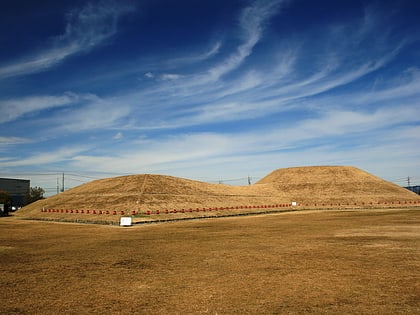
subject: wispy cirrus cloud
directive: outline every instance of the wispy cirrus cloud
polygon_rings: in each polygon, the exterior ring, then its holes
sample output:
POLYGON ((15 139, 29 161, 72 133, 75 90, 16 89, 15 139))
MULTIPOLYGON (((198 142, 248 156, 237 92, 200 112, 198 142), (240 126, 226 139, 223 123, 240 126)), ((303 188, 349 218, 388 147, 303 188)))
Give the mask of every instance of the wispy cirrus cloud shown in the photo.
POLYGON ((54 134, 64 132, 82 132, 88 130, 95 130, 103 128, 112 128, 118 126, 117 122, 129 116, 133 109, 117 100, 109 99, 104 99, 92 94, 78 94, 69 92, 62 95, 56 96, 29 96, 27 97, 0 101, 0 108, 2 115, 0 118, 0 123, 12 122, 16 120, 24 118, 28 115, 32 116, 31 123, 39 127, 39 132, 46 131, 45 133, 54 134), (49 118, 43 118, 42 112, 49 110, 49 118))
MULTIPOLYGON (((130 115, 134 109, 117 100, 109 99, 103 99, 95 95, 88 95, 80 102, 76 108, 68 109, 64 108, 55 112, 48 117, 48 121, 50 126, 49 132, 61 134, 62 133, 78 133, 93 130, 104 130, 117 128, 122 125, 124 125, 124 121, 129 118, 130 115)), ((40 119, 37 124, 44 124, 47 122, 40 119)))
POLYGON ((117 32, 117 23, 119 18, 124 14, 134 9, 133 7, 121 4, 115 1, 100 1, 95 3, 89 2, 82 8, 75 9, 68 13, 66 27, 63 34, 50 39, 49 42, 43 50, 36 52, 32 52, 27 56, 19 60, 13 61, 7 64, 0 65, 0 79, 29 74, 47 70, 49 68, 61 62, 69 56, 90 51, 110 38, 117 32))
POLYGON ((84 145, 82 146, 71 146, 61 147, 54 150, 44 151, 40 153, 34 153, 24 158, 14 157, 6 158, 0 161, 0 168, 6 168, 11 167, 11 168, 23 166, 37 166, 55 163, 65 161, 71 159, 75 155, 79 154, 88 148, 84 145))
MULTIPOLYGON (((160 128, 167 129, 198 125, 259 118, 275 114, 291 112, 298 109, 312 111, 342 108, 351 110, 363 104, 366 108, 370 104, 380 102, 385 105, 394 100, 419 95, 419 77, 416 70, 412 69, 409 74, 402 74, 400 79, 396 76, 394 82, 385 86, 377 87, 373 90, 368 86, 364 89, 343 94, 336 96, 319 96, 315 99, 307 99, 359 79, 379 67, 376 63, 372 65, 368 63, 360 68, 341 72, 335 75, 328 76, 324 73, 320 73, 308 78, 278 87, 272 83, 271 88, 267 88, 266 80, 273 77, 268 73, 264 75, 257 73, 242 76, 239 82, 234 81, 226 82, 224 90, 210 90, 208 94, 205 89, 202 94, 192 92, 188 99, 195 106, 185 106, 174 111, 160 112, 159 119, 153 118, 153 108, 147 109, 149 120, 136 124, 132 127, 146 130, 160 128)), ((123 103, 132 103, 141 96, 135 95, 125 95, 123 103)), ((170 108, 173 100, 163 99, 160 106, 170 108)), ((145 103, 159 103, 152 95, 150 99, 144 98, 145 103)))
POLYGON ((200 52, 188 55, 184 53, 180 56, 169 58, 165 58, 164 64, 168 67, 177 67, 185 65, 189 65, 205 61, 215 56, 219 53, 223 43, 219 40, 214 42, 210 47, 200 52))
MULTIPOLYGON (((272 14, 265 11, 268 7, 262 7, 259 17, 252 21, 244 18, 248 14, 242 13, 244 34, 245 41, 221 63, 211 67, 205 75, 201 74, 186 76, 179 83, 169 85, 164 83, 155 86, 151 91, 126 96, 129 104, 131 98, 142 98, 144 102, 158 104, 156 111, 160 111, 159 120, 152 118, 137 125, 144 129, 187 127, 195 125, 257 118, 294 110, 298 107, 302 110, 315 110, 329 105, 308 99, 348 86, 380 70, 394 60, 407 45, 405 38, 396 41, 383 34, 373 40, 369 39, 380 29, 387 29, 383 25, 371 17, 372 12, 365 18, 352 23, 350 27, 340 27, 333 32, 327 30, 319 34, 319 42, 323 43, 317 50, 314 60, 306 66, 305 72, 301 70, 302 58, 305 54, 304 49, 311 49, 295 39, 295 45, 277 45, 284 50, 274 53, 272 67, 261 69, 248 64, 249 70, 241 71, 236 75, 224 79, 223 75, 235 70, 246 58, 262 34, 263 26, 272 14), (352 39, 331 49, 332 44, 340 38, 347 38, 347 33, 352 30, 352 39), (207 75, 215 70, 217 80, 211 81, 212 75, 207 75), (248 54, 240 53, 244 48, 248 54), (171 96, 165 99, 162 95, 171 96), (183 104, 182 108, 176 104, 183 104), (172 109, 165 112, 164 109, 172 109)), ((369 86, 352 92, 331 107, 335 108, 344 103, 349 104, 354 100, 374 101, 375 96, 385 100, 397 94, 401 97, 408 93, 416 93, 417 80, 414 69, 412 76, 403 83, 399 82, 371 91, 369 86)), ((254 12, 255 8, 251 7, 243 12, 254 12)))
POLYGON ((265 25, 273 15, 277 14, 281 4, 283 1, 278 0, 276 1, 263 1, 255 2, 251 5, 243 10, 239 20, 239 25, 242 32, 243 43, 237 47, 236 51, 221 63, 210 69, 208 71, 206 75, 206 79, 213 81, 220 79, 224 75, 235 69, 244 62, 245 59, 251 54, 254 47, 260 39, 264 30, 265 25))
POLYGON ((61 107, 68 106, 77 102, 80 100, 80 96, 73 93, 66 93, 59 96, 52 96, 48 95, 40 96, 30 96, 22 98, 17 98, 6 100, 0 100, 0 110, 2 114, 0 117, 0 123, 3 123, 15 120, 21 117, 30 113, 37 112, 48 109, 61 107))
MULTIPOLYGON (((207 164, 221 165, 225 163, 238 163, 243 166, 242 160, 252 161, 253 167, 257 160, 269 161, 283 157, 285 161, 294 161, 291 165, 307 165, 321 163, 338 163, 351 164, 360 159, 367 159, 374 151, 383 152, 392 147, 401 149, 401 152, 416 152, 412 144, 418 127, 409 127, 399 124, 409 122, 415 122, 419 112, 415 106, 404 108, 399 108, 399 115, 395 115, 396 108, 391 108, 362 113, 357 111, 341 110, 326 111, 316 119, 306 119, 288 127, 276 126, 269 126, 258 131, 254 130, 228 133, 206 132, 190 134, 168 135, 157 138, 143 139, 138 143, 130 143, 129 147, 124 146, 106 156, 87 155, 79 154, 72 159, 72 165, 77 168, 105 171, 112 165, 120 172, 125 173, 135 170, 159 171, 169 167, 174 171, 179 167, 187 164, 189 169, 201 166, 205 157, 207 164), (347 146, 329 141, 330 137, 340 137, 349 142, 347 146), (356 150, 361 152, 348 155, 349 150, 356 150), (312 152, 313 155, 302 154, 302 152, 312 152), (395 139, 399 139, 398 146, 395 145, 395 139), (319 143, 315 147, 312 143, 319 143), (289 158, 295 156, 296 160, 289 158)), ((393 157, 401 156, 401 153, 392 151, 387 153, 393 157)))
MULTIPOLYGON (((336 23, 317 31, 316 40, 307 42, 295 35, 290 43, 286 44, 280 42, 275 45, 280 49, 267 56, 271 57, 270 67, 254 67, 251 62, 245 62, 263 35, 264 27, 273 15, 280 11, 282 2, 253 2, 253 3, 242 11, 238 28, 243 40, 232 52, 225 54, 224 60, 216 62, 205 71, 173 77, 183 79, 169 82, 161 81, 147 91, 125 96, 127 100, 141 98, 143 104, 152 103, 156 104, 156 111, 160 111, 159 122, 152 117, 139 125, 146 128, 184 126, 223 121, 248 119, 265 116, 286 111, 303 100, 308 104, 307 99, 348 86, 381 69, 393 61, 406 46, 407 42, 404 37, 397 41, 389 36, 383 21, 374 18, 374 12, 367 10, 364 17, 343 26, 336 23), (310 61, 304 60, 311 51, 315 51, 310 61), (378 30, 385 30, 378 37, 378 30), (241 69, 242 64, 247 66, 241 69)), ((182 67, 173 73, 182 73, 182 67)), ((147 76, 155 77, 151 71, 147 76)))
MULTIPOLYGON (((283 0, 270 0, 266 1, 254 1, 247 7, 242 10, 238 20, 238 27, 240 35, 240 44, 236 47, 234 51, 226 53, 222 51, 222 42, 218 41, 207 51, 199 55, 171 58, 166 62, 160 62, 159 65, 165 65, 171 69, 184 66, 192 63, 206 60, 218 54, 225 54, 221 61, 217 61, 209 67, 204 70, 190 74, 182 75, 177 74, 177 78, 181 77, 185 79, 179 85, 175 85, 170 88, 174 90, 181 88, 184 91, 194 90, 199 86, 208 85, 209 83, 216 84, 224 76, 238 68, 252 53, 254 47, 260 40, 263 34, 266 25, 273 16, 278 14, 283 0)), ((156 76, 156 71, 147 71, 144 75, 148 78, 152 78, 159 77, 164 79, 168 79, 167 75, 160 76, 156 76)))
POLYGON ((177 80, 182 78, 183 76, 179 74, 170 73, 166 73, 159 76, 161 77, 158 77, 162 80, 177 80))
POLYGON ((26 138, 20 137, 8 137, 0 136, 0 147, 3 145, 12 145, 26 143, 30 142, 30 140, 26 138))
MULTIPOLYGON (((52 148, 62 141, 91 145, 85 150, 63 152, 61 147, 49 150, 47 155, 27 153, 20 162, 14 159, 12 150, 1 160, 6 167, 32 166, 33 159, 44 166, 48 154, 66 167, 78 170, 127 173, 160 172, 173 175, 198 177, 206 175, 214 179, 216 169, 225 176, 242 171, 252 164, 252 170, 262 170, 262 175, 276 167, 318 164, 358 164, 372 172, 378 164, 392 165, 394 159, 415 166, 403 154, 417 156, 420 78, 417 61, 404 61, 405 56, 412 57, 410 43, 403 32, 393 37, 392 26, 376 10, 368 9, 354 18, 344 14, 346 18, 321 21, 309 31, 301 27, 280 29, 293 24, 292 18, 275 15, 282 12, 283 5, 296 5, 291 1, 250 0, 244 8, 238 8, 235 29, 229 29, 216 40, 188 37, 188 47, 182 46, 186 41, 171 40, 169 50, 162 41, 155 49, 156 39, 135 42, 129 50, 92 68, 89 76, 74 74, 67 82, 78 78, 73 90, 93 91, 91 94, 81 92, 13 98, 0 101, 0 107, 4 108, 3 122, 25 123, 25 128, 30 124, 33 138, 30 150, 37 145, 35 137, 43 138, 38 143, 52 148), (144 46, 147 53, 142 55, 144 46)), ((43 52, 46 60, 32 58, 26 68, 41 69, 41 63, 49 67, 72 55, 85 52, 106 42, 117 33, 116 23, 121 13, 104 13, 109 19, 109 25, 97 28, 107 18, 100 18, 95 22, 93 7, 87 6, 83 18, 80 10, 73 12, 67 20, 68 26, 62 35, 50 40, 49 45, 43 52)), ((0 143, 18 143, 25 134, 9 132, 0 139, 0 143)), ((295 8, 287 12, 294 15, 300 8, 295 8)), ((134 26, 128 33, 136 34, 134 26)), ((127 41, 125 36, 118 44, 127 41)))

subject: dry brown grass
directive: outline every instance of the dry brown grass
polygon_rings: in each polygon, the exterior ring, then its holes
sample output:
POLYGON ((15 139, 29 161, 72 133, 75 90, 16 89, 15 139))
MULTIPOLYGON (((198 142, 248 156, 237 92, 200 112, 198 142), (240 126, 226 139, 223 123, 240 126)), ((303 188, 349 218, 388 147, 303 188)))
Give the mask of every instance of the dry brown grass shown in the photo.
POLYGON ((0 286, 2 293, 1 314, 414 314, 420 314, 420 211, 415 209, 394 209, 390 210, 328 211, 307 211, 250 217, 210 219, 195 221, 145 225, 124 228, 98 225, 81 225, 20 220, 15 217, 0 218, 0 286))
MULTIPOLYGON (((71 214, 41 212, 41 209, 68 209, 99 210, 111 212, 124 210, 128 214, 135 210, 138 214, 135 220, 153 220, 165 218, 162 214, 166 209, 172 210, 177 209, 179 218, 186 217, 215 215, 215 212, 188 213, 180 214, 178 210, 185 209, 254 206, 288 204, 292 201, 298 202, 301 208, 318 208, 322 207, 343 208, 349 208, 355 205, 364 207, 370 204, 388 207, 392 201, 401 206, 398 202, 411 204, 420 202, 420 196, 394 184, 385 181, 379 178, 353 167, 331 166, 321 166, 317 167, 301 167, 276 170, 255 184, 250 186, 241 187, 217 184, 211 184, 168 176, 145 174, 141 175, 125 176, 94 181, 29 205, 18 212, 19 216, 35 218, 45 218, 57 220, 92 220, 119 221, 115 216, 106 216, 71 214), (144 216, 146 212, 160 210, 161 214, 157 216, 144 216)), ((264 211, 252 208, 235 211, 225 211, 217 215, 264 211)))

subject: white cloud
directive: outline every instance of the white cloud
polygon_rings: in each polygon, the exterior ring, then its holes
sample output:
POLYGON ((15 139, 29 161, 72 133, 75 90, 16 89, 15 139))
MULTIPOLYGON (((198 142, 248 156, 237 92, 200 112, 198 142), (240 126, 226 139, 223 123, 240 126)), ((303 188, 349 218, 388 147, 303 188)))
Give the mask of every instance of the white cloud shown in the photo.
POLYGON ((30 114, 33 115, 32 123, 38 126, 40 132, 47 134, 54 134, 58 135, 62 132, 67 132, 75 133, 88 130, 106 128, 113 128, 118 126, 116 123, 120 120, 127 117, 132 111, 131 107, 119 101, 111 99, 102 99, 95 95, 91 94, 83 94, 67 93, 60 96, 30 96, 23 98, 0 101, 0 109, 2 113, 0 117, 0 123, 10 122, 18 119, 30 114), (57 109, 46 116, 37 114, 52 109, 57 109))
POLYGON ((124 138, 122 137, 124 137, 122 132, 117 132, 113 137, 112 139, 115 140, 120 140, 124 138))
POLYGON ((26 138, 18 137, 10 137, 0 136, 0 146, 5 145, 12 145, 26 143, 30 142, 30 140, 26 138))
POLYGON ((169 74, 162 74, 160 77, 161 80, 177 80, 183 77, 182 75, 176 74, 171 74, 167 73, 169 74))
POLYGON ((385 87, 381 86, 381 87, 376 86, 373 89, 362 94, 360 92, 354 99, 360 104, 374 103, 395 100, 400 100, 404 98, 414 97, 418 97, 420 94, 420 70, 416 68, 412 68, 407 71, 400 76, 396 76, 392 83, 385 87))
POLYGON ((68 19, 64 34, 51 39, 50 44, 44 50, 34 53, 20 60, 4 65, 0 66, 0 79, 43 71, 51 67, 60 62, 69 56, 79 53, 87 52, 113 36, 117 30, 117 22, 120 16, 125 13, 133 10, 133 7, 123 6, 119 5, 118 2, 108 1, 101 1, 94 4, 89 2, 84 7, 71 11, 68 15, 68 19))
MULTIPOLYGON (((139 145, 130 145, 130 148, 121 149, 109 156, 77 155, 73 160, 72 167, 79 169, 126 173, 160 173, 190 178, 215 180, 219 178, 229 179, 240 174, 244 176, 251 170, 253 176, 263 176, 276 168, 307 165, 353 165, 380 174, 380 165, 392 164, 394 160, 406 161, 407 155, 417 156, 418 152, 412 142, 419 138, 414 135, 418 128, 409 128, 396 126, 388 119, 386 124, 381 126, 380 132, 370 132, 378 128, 374 122, 391 117, 391 112, 383 114, 373 114, 362 117, 354 113, 345 127, 340 125, 348 112, 328 114, 317 121, 308 120, 289 128, 267 128, 258 132, 254 131, 232 134, 202 133, 165 137, 158 139, 143 140, 139 145), (307 145, 314 143, 329 142, 329 137, 345 136, 350 141, 361 132, 360 125, 363 125, 362 139, 359 138, 351 149, 336 143, 327 145, 307 145), (337 122, 328 130, 324 127, 333 121, 332 115, 336 115, 337 122)), ((383 176, 392 176, 393 171, 382 171, 383 176)))
POLYGON ((45 151, 41 153, 35 153, 29 156, 23 158, 19 158, 13 157, 0 160, 0 168, 5 168, 7 167, 12 168, 16 167, 39 166, 49 164, 59 163, 70 159, 76 154, 81 153, 88 148, 85 146, 75 146, 73 147, 66 147, 58 148, 57 150, 45 151))
POLYGON ((115 1, 100 1, 96 3, 89 2, 82 8, 71 11, 67 16, 68 20, 64 34, 56 38, 57 46, 67 42, 72 44, 76 43, 80 50, 88 50, 102 42, 115 34, 117 30, 117 23, 120 16, 134 9, 134 8, 115 1))
POLYGON ((144 75, 145 77, 150 79, 154 78, 154 74, 151 72, 146 72, 144 75))
MULTIPOLYGON (((251 6, 243 10, 240 20, 240 28, 244 41, 230 54, 221 63, 217 63, 206 71, 183 76, 181 81, 179 75, 170 74, 162 77, 170 80, 160 80, 152 89, 124 96, 124 103, 132 104, 142 99, 142 106, 139 110, 138 121, 132 125, 139 129, 173 128, 225 121, 233 121, 266 117, 276 113, 289 112, 296 109, 314 111, 327 105, 313 98, 341 87, 345 87, 381 69, 394 59, 405 46, 403 38, 400 43, 392 43, 385 35, 381 35, 380 45, 375 41, 367 44, 367 39, 373 34, 373 28, 378 27, 377 23, 353 23, 352 28, 357 35, 352 35, 354 39, 337 46, 330 53, 330 44, 320 48, 321 50, 308 65, 306 70, 302 72, 300 58, 308 53, 303 50, 309 48, 295 39, 291 44, 276 44, 281 50, 269 55, 273 60, 266 68, 247 66, 246 71, 239 69, 259 41, 266 23, 279 10, 280 2, 253 2, 251 6), (360 49, 357 45, 361 43, 367 46, 360 49), (239 73, 231 74, 236 68, 239 73), (225 77, 228 73, 233 75, 225 77)), ((371 96, 362 90, 335 99, 336 105, 329 101, 328 106, 337 107, 346 102, 351 109, 356 105, 357 97, 366 107, 368 102, 373 102, 375 97, 388 98, 395 94, 414 93, 418 83, 413 79, 411 83, 405 82, 372 92, 371 96)), ((337 39, 346 34, 349 30, 336 31, 332 39, 330 33, 319 34, 320 42, 334 43, 337 39)))
MULTIPOLYGON (((279 0, 274 0, 270 1, 254 1, 246 8, 242 12, 239 18, 238 26, 240 30, 241 43, 234 51, 229 53, 223 60, 211 66, 205 70, 196 72, 188 75, 172 73, 166 73, 159 68, 157 71, 148 71, 144 74, 146 78, 155 78, 155 72, 164 72, 164 74, 159 76, 162 81, 174 81, 181 78, 184 79, 177 84, 171 82, 171 86, 163 85, 152 92, 159 94, 160 89, 166 93, 181 93, 184 95, 193 95, 200 91, 212 92, 214 83, 218 87, 218 81, 224 76, 238 68, 246 59, 252 53, 253 49, 262 37, 265 26, 273 15, 278 13, 280 5, 283 1, 279 0)), ((160 60, 156 67, 166 66, 171 69, 184 66, 193 63, 209 59, 217 54, 222 54, 221 50, 222 46, 221 42, 217 41, 209 50, 202 54, 190 56, 170 58, 166 62, 160 60)), ((149 90, 147 94, 152 94, 149 90)))
POLYGON ((195 58, 194 59, 198 61, 203 61, 208 59, 218 54, 222 45, 223 44, 219 41, 218 41, 214 43, 214 44, 209 50, 204 53, 200 55, 195 58))
MULTIPOLYGON (((23 167, 33 165, 43 165, 65 161, 69 162, 68 167, 86 172, 149 173, 161 173, 198 179, 232 178, 251 170, 253 176, 263 176, 275 168, 305 165, 323 165, 327 164, 354 165, 375 173, 379 171, 379 165, 389 163, 394 159, 404 160, 406 154, 415 156, 419 152, 413 144, 418 138, 417 128, 398 125, 402 122, 414 121, 418 114, 417 108, 396 108, 363 114, 347 111, 330 111, 316 119, 307 119, 289 127, 270 127, 236 133, 200 133, 184 134, 154 138, 142 138, 142 142, 122 144, 106 155, 95 156, 93 151, 88 151, 84 148, 60 148, 56 151, 51 151, 18 160, 9 159, 0 161, 0 167, 23 167), (349 140, 362 134, 362 139, 357 140, 356 148, 349 149, 335 144, 311 146, 307 144, 328 142, 330 137, 344 137, 349 140), (395 109, 399 114, 395 116, 395 109)), ((392 172, 384 172, 388 175, 392 177, 392 172)))
POLYGON ((165 66, 170 67, 179 67, 185 65, 189 65, 205 61, 215 56, 219 53, 222 46, 222 41, 217 41, 208 48, 208 49, 203 52, 200 52, 195 54, 187 55, 186 56, 184 51, 182 56, 168 58, 164 58, 165 60, 163 62, 165 66))
POLYGON ((277 13, 281 1, 257 1, 243 10, 240 19, 239 24, 241 28, 244 41, 237 49, 235 53, 232 54, 220 64, 209 70, 205 79, 213 81, 217 80, 226 74, 237 68, 251 54, 254 47, 261 38, 265 25, 271 17, 277 13))
POLYGON ((120 103, 111 99, 107 100, 92 96, 91 100, 85 104, 79 104, 79 106, 68 111, 64 110, 56 113, 47 119, 51 122, 50 132, 55 132, 76 133, 90 130, 94 130, 118 128, 120 125, 117 123, 126 117, 127 119, 132 111, 129 106, 120 103))
POLYGON ((48 109, 69 106, 81 100, 79 96, 73 93, 67 93, 60 96, 50 96, 46 95, 42 96, 30 96, 22 98, 16 99, 12 99, 0 101, 0 110, 2 114, 0 117, 0 123, 12 121, 30 113, 36 112, 48 109))
POLYGON ((6 65, 0 67, 0 79, 28 74, 45 70, 56 64, 62 60, 78 51, 77 47, 73 45, 59 48, 52 48, 48 50, 27 58, 23 60, 6 65))
MULTIPOLYGON (((262 128, 258 131, 252 129, 237 133, 199 133, 162 137, 158 139, 143 139, 138 145, 134 145, 129 149, 120 150, 121 154, 108 158, 123 161, 121 168, 131 167, 142 169, 158 165, 176 163, 187 161, 194 161, 198 159, 209 160, 225 156, 237 157, 250 154, 266 154, 263 152, 280 151, 287 151, 293 149, 304 148, 313 141, 328 141, 330 137, 339 137, 344 136, 348 139, 362 135, 369 134, 365 141, 376 141, 380 143, 386 142, 387 134, 391 133, 395 136, 400 129, 399 124, 403 122, 415 121, 419 111, 415 108, 393 108, 370 113, 364 113, 333 110, 322 115, 317 119, 306 119, 288 127, 281 126, 262 128), (374 131, 381 131, 377 136, 374 131), (396 110, 400 112, 395 116, 396 110)), ((80 163, 86 159, 100 167, 93 156, 79 156, 76 160, 80 163)), ((105 159, 106 163, 101 166, 105 169, 109 160, 105 159)), ((407 130, 403 138, 407 139, 407 130)), ((364 142, 359 139, 359 146, 364 142)), ((87 167, 82 163, 79 167, 87 167)), ((102 157, 97 160, 102 161, 102 157)))

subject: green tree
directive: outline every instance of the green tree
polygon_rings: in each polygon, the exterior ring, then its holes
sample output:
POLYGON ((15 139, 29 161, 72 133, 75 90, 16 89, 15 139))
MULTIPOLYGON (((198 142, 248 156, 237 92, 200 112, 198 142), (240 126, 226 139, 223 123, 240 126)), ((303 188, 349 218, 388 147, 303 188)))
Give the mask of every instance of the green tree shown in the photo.
POLYGON ((12 200, 9 194, 5 191, 0 190, 0 204, 3 204, 3 211, 0 210, 0 216, 3 215, 7 215, 10 209, 12 204, 12 200))
POLYGON ((44 199, 44 195, 45 191, 43 188, 35 186, 30 188, 29 196, 27 198, 27 204, 29 204, 41 199, 44 199))

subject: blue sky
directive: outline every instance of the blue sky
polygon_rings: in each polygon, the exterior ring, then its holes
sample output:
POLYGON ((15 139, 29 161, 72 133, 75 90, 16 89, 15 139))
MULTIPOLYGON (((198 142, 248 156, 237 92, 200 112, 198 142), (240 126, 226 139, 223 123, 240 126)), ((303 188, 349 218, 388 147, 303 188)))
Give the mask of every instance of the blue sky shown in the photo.
POLYGON ((255 181, 277 168, 313 165, 352 165, 405 186, 407 176, 411 176, 411 185, 420 183, 420 2, 399 0, 388 1, 348 0, 337 1, 281 0, 251 1, 111 1, 6 1, 0 14, 0 155, 0 175, 6 177, 29 178, 32 186, 41 186, 53 192, 59 174, 66 173, 66 188, 97 178, 126 174, 149 173, 170 175, 212 182, 220 181, 246 185, 248 175, 255 181))

